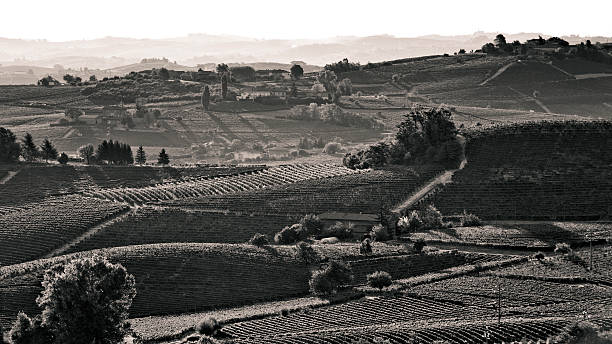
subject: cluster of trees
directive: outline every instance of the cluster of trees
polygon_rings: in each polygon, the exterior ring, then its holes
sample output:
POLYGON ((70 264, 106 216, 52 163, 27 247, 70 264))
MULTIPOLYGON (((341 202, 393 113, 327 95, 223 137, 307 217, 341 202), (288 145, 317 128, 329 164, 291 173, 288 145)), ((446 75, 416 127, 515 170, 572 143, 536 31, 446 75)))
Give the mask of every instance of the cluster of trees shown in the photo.
POLYGON ((287 113, 288 118, 299 120, 306 120, 310 121, 314 120, 318 120, 342 126, 355 127, 370 129, 381 129, 384 127, 384 123, 378 119, 351 112, 344 111, 342 108, 335 104, 324 104, 318 105, 315 103, 308 105, 300 105, 294 106, 288 114, 287 113))
POLYGON ((592 61, 610 64, 612 64, 612 56, 603 49, 599 43, 593 45, 590 40, 587 40, 586 43, 582 42, 577 47, 575 52, 575 56, 584 58, 592 61))
POLYGON ((361 69, 361 67, 359 63, 352 63, 346 58, 342 59, 344 60, 334 63, 328 64, 323 68, 326 70, 331 71, 337 73, 347 72, 359 70, 361 69))
POLYGON ((45 161, 57 159, 60 163, 64 164, 68 162, 68 156, 64 153, 58 154, 57 150, 50 140, 45 138, 40 146, 36 146, 32 136, 30 133, 26 133, 21 143, 17 142, 15 135, 8 129, 0 127, 0 162, 7 163, 18 162, 20 155, 25 161, 32 162, 43 158, 45 161))
POLYGON ((335 71, 325 70, 319 73, 317 77, 317 81, 323 86, 328 95, 328 99, 334 103, 338 103, 342 96, 348 96, 352 95, 352 83, 350 79, 346 78, 339 82, 335 71))
MULTIPOLYGON (((138 148, 135 159, 133 158, 131 147, 127 144, 112 140, 108 141, 104 140, 101 144, 99 144, 96 150, 92 144, 82 145, 77 152, 80 157, 85 160, 87 164, 94 162, 104 162, 112 164, 132 164, 135 162, 141 165, 145 164, 147 160, 145 151, 142 146, 138 148)), ((170 162, 169 156, 163 148, 158 155, 158 164, 165 165, 169 164, 170 162)))
POLYGON ((77 86, 76 85, 81 83, 82 82, 82 78, 77 76, 76 77, 70 74, 66 74, 63 76, 63 80, 67 83, 73 86, 77 86))
MULTIPOLYGON (((135 279, 120 264, 113 264, 100 257, 78 259, 68 263, 54 266, 46 271, 42 283, 43 291, 36 301, 42 312, 33 318, 22 312, 18 314, 16 321, 8 334, 11 344, 76 344, 89 343, 93 344, 114 343, 121 343, 130 330, 128 319, 129 309, 136 294, 135 279)), ((0 340, 2 335, 0 330, 0 340)))
POLYGON ((353 169, 363 169, 373 167, 380 167, 389 163, 396 164, 412 164, 437 163, 449 167, 457 167, 463 156, 463 150, 458 136, 458 132, 452 120, 452 114, 449 110, 442 108, 437 109, 420 107, 405 115, 406 119, 400 123, 394 139, 379 142, 365 149, 355 152, 347 153, 343 160, 344 165, 353 169))

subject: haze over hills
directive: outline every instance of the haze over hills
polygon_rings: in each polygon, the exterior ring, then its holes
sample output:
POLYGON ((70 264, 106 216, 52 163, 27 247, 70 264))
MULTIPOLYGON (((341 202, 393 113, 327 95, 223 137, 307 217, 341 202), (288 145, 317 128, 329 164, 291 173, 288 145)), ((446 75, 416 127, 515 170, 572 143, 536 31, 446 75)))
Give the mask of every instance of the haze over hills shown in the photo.
MULTIPOLYGON (((251 63, 260 61, 286 63, 297 60, 316 65, 322 65, 345 58, 363 63, 409 57, 455 52, 462 48, 468 50, 477 49, 494 38, 497 33, 476 32, 470 35, 448 36, 433 35, 409 38, 405 38, 386 35, 363 37, 347 36, 318 40, 298 39, 294 40, 260 39, 234 36, 199 34, 167 39, 138 39, 115 37, 107 37, 99 39, 58 42, 0 38, 0 65, 5 66, 12 65, 50 67, 59 64, 67 68, 109 69, 139 62, 142 58, 165 57, 182 65, 193 66, 206 63, 235 62, 251 63)), ((594 42, 607 42, 612 39, 608 37, 591 37, 565 36, 561 37, 571 43, 575 43, 589 39, 594 42)), ((539 33, 519 33, 517 34, 505 34, 509 41, 518 40, 522 41, 539 36, 539 33)), ((546 38, 550 35, 540 34, 546 38)))

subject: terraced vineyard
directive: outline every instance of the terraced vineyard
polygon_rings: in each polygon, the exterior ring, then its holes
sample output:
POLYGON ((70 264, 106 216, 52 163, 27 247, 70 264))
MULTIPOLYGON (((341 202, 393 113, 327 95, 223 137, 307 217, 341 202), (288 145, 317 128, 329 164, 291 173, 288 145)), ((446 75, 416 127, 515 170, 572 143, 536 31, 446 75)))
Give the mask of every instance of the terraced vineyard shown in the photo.
POLYGON ((93 197, 132 204, 143 204, 153 202, 183 198, 190 198, 233 193, 292 183, 301 181, 335 177, 353 174, 364 173, 363 171, 351 170, 347 168, 334 165, 286 165, 275 167, 245 175, 209 179, 205 178, 200 178, 189 181, 182 181, 141 188, 130 188, 110 189, 93 192, 84 192, 85 196, 93 197))
POLYGON ((591 240, 597 242, 603 242, 612 238, 612 224, 584 222, 580 223, 562 222, 533 222, 531 223, 499 224, 487 225, 476 227, 464 227, 445 229, 440 229, 411 233, 407 236, 412 240, 422 239, 431 244, 447 244, 470 245, 489 246, 503 248, 512 248, 547 249, 552 250, 556 243, 563 242, 575 245, 585 245, 591 240))
POLYGON ((427 201, 434 204, 445 214, 458 214, 466 210, 486 219, 565 220, 596 220, 608 216, 612 202, 612 127, 606 122, 544 122, 532 124, 527 123, 488 129, 469 138, 466 149, 468 163, 464 169, 457 172, 453 178, 453 182, 442 189, 427 201))
POLYGON ((0 210, 0 266, 14 264, 38 258, 78 236, 90 228, 127 210, 126 206, 111 202, 74 195, 64 197, 50 198, 42 202, 30 204, 26 207, 0 210))
MULTIPOLYGON (((562 318, 545 318, 541 319, 512 319, 498 324, 491 321, 457 322, 450 325, 439 324, 423 325, 413 321, 394 324, 390 326, 382 327, 374 326, 349 329, 332 330, 321 333, 313 333, 271 337, 265 337, 266 343, 281 344, 298 343, 302 344, 313 343, 332 343, 336 344, 367 343, 394 343, 401 344, 405 343, 426 344, 440 342, 455 344, 479 344, 489 340, 496 343, 527 340, 534 341, 544 341, 548 338, 559 333, 572 324, 570 320, 562 318)), ((609 328, 612 322, 610 318, 599 318, 591 321, 597 324, 609 328)), ((235 343, 260 343, 261 338, 240 338, 235 343)))
POLYGON ((382 205, 390 208, 400 203, 410 196, 415 190, 444 170, 436 166, 431 166, 418 170, 403 168, 387 168, 366 173, 345 175, 332 178, 301 181, 291 184, 240 193, 180 200, 172 200, 160 203, 165 206, 173 206, 212 210, 226 210, 247 213, 294 214, 320 213, 332 210, 341 212, 366 213, 378 213, 382 205))

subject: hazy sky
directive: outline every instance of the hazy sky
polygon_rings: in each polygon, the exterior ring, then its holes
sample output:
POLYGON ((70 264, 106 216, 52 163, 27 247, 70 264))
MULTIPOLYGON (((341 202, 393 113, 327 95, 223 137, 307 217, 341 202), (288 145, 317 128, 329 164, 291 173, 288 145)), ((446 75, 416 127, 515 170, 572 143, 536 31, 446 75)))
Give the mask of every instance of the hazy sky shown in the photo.
POLYGON ((163 38, 181 36, 191 33, 225 34, 262 38, 313 38, 318 39, 335 36, 389 34, 402 37, 409 37, 431 34, 464 34, 478 31, 515 33, 522 32, 540 32, 556 35, 575 34, 612 36, 612 24, 609 18, 612 11, 612 0, 562 0, 550 1, 528 0, 423 0, 419 1, 357 0, 350 1, 328 0, 279 1, 235 0, 220 1, 196 0, 103 0, 97 1, 75 0, 4 0, 0 6, 0 37, 38 39, 46 39, 54 41, 98 38, 108 36, 143 38, 163 38))

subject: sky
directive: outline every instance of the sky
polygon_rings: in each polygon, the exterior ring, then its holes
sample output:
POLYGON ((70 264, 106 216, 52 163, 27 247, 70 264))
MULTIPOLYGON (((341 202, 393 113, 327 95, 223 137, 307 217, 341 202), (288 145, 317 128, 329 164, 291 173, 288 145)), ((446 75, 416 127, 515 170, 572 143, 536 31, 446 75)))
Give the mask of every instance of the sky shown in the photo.
POLYGON ((236 35, 262 39, 321 39, 338 36, 363 36, 386 34, 402 37, 413 37, 432 34, 449 35, 470 34, 477 31, 510 33, 537 32, 553 35, 612 36, 612 25, 608 17, 612 11, 612 0, 562 0, 550 1, 528 0, 423 0, 419 1, 401 0, 396 1, 382 0, 305 0, 301 1, 271 0, 231 0, 227 1, 191 0, 107 0, 97 1, 75 0, 4 0, 0 7, 0 37, 59 41, 102 38, 108 36, 138 38, 167 38, 183 36, 193 33, 236 35))

